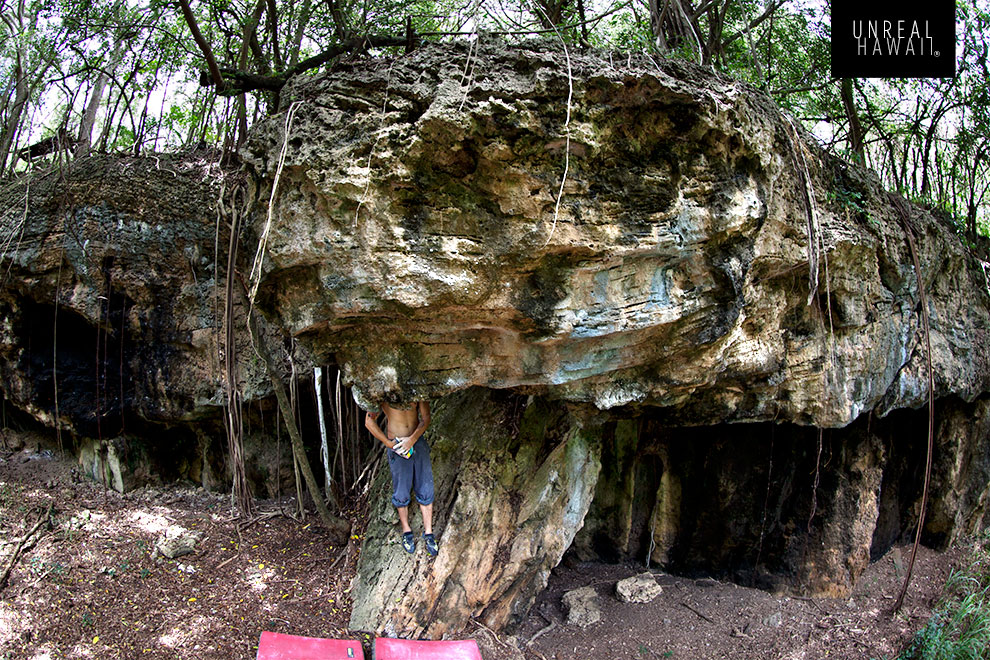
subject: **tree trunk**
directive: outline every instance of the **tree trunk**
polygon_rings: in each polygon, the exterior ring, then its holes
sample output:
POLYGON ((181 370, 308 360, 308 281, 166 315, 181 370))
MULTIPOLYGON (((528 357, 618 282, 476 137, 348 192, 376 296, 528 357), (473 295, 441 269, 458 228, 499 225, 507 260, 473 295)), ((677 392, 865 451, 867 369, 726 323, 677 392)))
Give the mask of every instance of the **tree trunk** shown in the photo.
POLYGON ((278 40, 278 17, 276 4, 275 0, 268 0, 268 23, 270 27, 272 52, 274 67, 275 71, 281 71, 284 67, 278 40))
POLYGON ((969 175, 969 184, 966 219, 965 221, 966 231, 970 238, 975 241, 977 237, 977 221, 978 203, 982 201, 990 185, 985 186, 979 195, 977 193, 977 188, 980 172, 987 154, 986 147, 988 141, 984 141, 983 144, 976 148, 976 152, 973 163, 972 170, 969 175))
POLYGON ((930 195, 931 183, 930 167, 932 147, 937 138, 937 129, 942 118, 950 111, 959 106, 957 103, 949 104, 945 104, 945 99, 943 96, 938 107, 933 113, 930 120, 930 124, 926 132, 921 156, 922 176, 920 191, 921 197, 926 197, 930 195))
MULTIPOLYGON (((270 378, 282 416, 289 433, 294 457, 297 461, 320 518, 335 543, 346 542, 350 534, 350 524, 344 519, 330 513, 316 480, 305 452, 303 443, 285 387, 278 374, 264 338, 259 331, 252 307, 248 301, 242 286, 232 286, 237 293, 248 317, 248 327, 254 346, 264 362, 270 378)), ((335 502, 331 500, 335 508, 339 508, 335 502)))
MULTIPOLYGON (((0 174, 4 173, 14 140, 21 123, 24 109, 28 100, 29 92, 25 74, 22 67, 22 54, 19 49, 13 73, 15 90, 14 102, 10 109, 7 123, 0 135, 0 174)), ((10 169, 12 171, 17 158, 11 158, 10 169)))
POLYGON ((92 130, 95 124, 97 113, 102 101, 103 94, 107 80, 106 72, 101 72, 94 83, 86 109, 81 120, 74 157, 78 159, 88 154, 91 149, 92 130))
MULTIPOLYGON (((99 108, 102 103, 104 93, 108 79, 108 74, 105 70, 100 72, 95 82, 83 116, 80 125, 74 157, 79 158, 88 154, 91 149, 92 134, 99 108)), ((114 71, 122 58, 123 50, 123 41, 119 41, 115 46, 114 51, 108 63, 108 70, 114 71)))
MULTIPOLYGON (((250 46, 257 26, 266 7, 266 0, 259 0, 244 27, 243 39, 238 57, 238 67, 242 72, 246 68, 250 46)), ((235 148, 241 146, 246 139, 248 127, 246 94, 241 93, 237 98, 237 120, 235 128, 237 136, 233 144, 235 148)))
MULTIPOLYGON (((335 0, 326 0, 332 16, 336 35, 341 42, 348 37, 349 31, 347 27, 346 21, 335 0)), ((304 6, 305 19, 309 20, 309 1, 304 6)))
POLYGON ((109 138, 115 124, 113 120, 116 116, 121 101, 124 97, 122 90, 114 96, 112 86, 109 98, 114 99, 112 105, 108 102, 109 111, 104 120, 97 147, 99 151, 105 151, 109 142, 109 138))
POLYGON ((200 31, 194 15, 189 4, 188 0, 178 0, 181 10, 195 41, 203 54, 212 78, 217 87, 218 92, 224 89, 224 83, 214 56, 210 47, 200 31))
POLYGON ((310 20, 312 5, 310 0, 304 0, 298 19, 295 32, 290 45, 289 52, 288 67, 294 67, 298 62, 304 30, 310 20))
POLYGON ((660 52, 668 52, 682 46, 688 46, 694 56, 695 61, 700 63, 707 59, 706 50, 697 25, 697 18, 684 7, 684 0, 658 0, 650 0, 651 29, 653 34, 655 44, 660 52))
POLYGON ((235 269, 238 241, 240 233, 240 214, 235 214, 232 220, 230 231, 224 301, 224 372, 227 383, 226 392, 228 453, 230 457, 234 498, 241 512, 248 516, 253 514, 253 499, 246 476, 243 454, 243 424, 236 355, 234 300, 234 289, 239 291, 235 269))
POLYGON ((850 77, 842 80, 841 85, 841 97, 843 105, 849 125, 849 141, 851 150, 860 164, 865 163, 864 142, 864 135, 862 125, 855 104, 853 93, 853 81, 850 77))
POLYGON ((663 24, 668 7, 666 1, 661 8, 657 0, 649 0, 650 22, 654 45, 658 52, 664 53, 668 51, 669 47, 666 39, 664 35, 663 24))
POLYGON ((15 82, 15 76, 11 75, 7 80, 5 87, 0 92, 0 118, 5 117, 14 92, 15 82))
POLYGON ((582 45, 590 45, 588 37, 588 30, 586 20, 586 15, 584 3, 584 0, 577 0, 578 12, 580 23, 582 45))

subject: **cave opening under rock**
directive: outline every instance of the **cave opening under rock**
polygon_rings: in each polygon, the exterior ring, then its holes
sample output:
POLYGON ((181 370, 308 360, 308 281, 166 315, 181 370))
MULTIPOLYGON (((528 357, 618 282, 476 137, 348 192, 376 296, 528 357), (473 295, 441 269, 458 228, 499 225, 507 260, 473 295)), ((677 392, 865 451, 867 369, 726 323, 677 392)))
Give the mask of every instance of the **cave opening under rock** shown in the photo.
MULTIPOLYGON (((599 411, 532 393, 475 387, 436 400, 430 439, 436 488, 434 519, 446 561, 397 564, 392 553, 397 529, 387 469, 380 471, 371 495, 350 623, 358 629, 412 629, 439 635, 470 615, 496 629, 518 622, 544 588, 553 568, 562 562, 592 570, 589 562, 636 564, 691 578, 710 577, 770 591, 817 597, 847 598, 871 560, 914 538, 923 486, 927 442, 927 409, 897 409, 882 417, 868 412, 843 428, 826 429, 775 421, 688 426, 680 411, 656 408, 599 411)), ((936 400, 936 440, 931 491, 922 543, 938 550, 981 525, 990 467, 983 444, 990 421, 990 400, 936 400)))
POLYGON ((126 341, 129 302, 125 296, 113 293, 99 300, 101 323, 94 324, 70 308, 25 300, 16 319, 15 335, 26 338, 18 369, 24 376, 24 382, 33 388, 32 405, 51 419, 66 422, 80 435, 97 438, 112 437, 121 433, 133 401, 132 376, 129 365, 135 348, 126 341))
MULTIPOLYGON (((648 412, 635 418, 609 422, 602 427, 601 472, 584 525, 567 554, 574 559, 613 562, 635 562, 691 577, 712 576, 766 589, 785 588, 818 592, 835 578, 835 573, 848 573, 848 587, 869 560, 880 557, 895 544, 912 539, 924 478, 927 411, 899 410, 882 419, 867 413, 843 429, 826 429, 771 422, 701 426, 667 426, 662 416, 648 412)), ((943 547, 948 535, 929 525, 921 539, 928 546, 943 547)))

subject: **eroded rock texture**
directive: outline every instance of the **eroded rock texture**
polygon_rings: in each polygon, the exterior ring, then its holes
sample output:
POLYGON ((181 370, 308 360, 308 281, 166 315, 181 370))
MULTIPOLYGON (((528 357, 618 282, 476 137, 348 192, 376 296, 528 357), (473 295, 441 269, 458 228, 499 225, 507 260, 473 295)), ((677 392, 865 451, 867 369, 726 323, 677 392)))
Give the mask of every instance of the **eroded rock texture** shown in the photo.
MULTIPOLYGON (((397 517, 390 501, 391 485, 387 469, 382 471, 353 591, 352 628, 435 638, 462 631, 470 616, 499 629, 525 614, 577 533, 590 506, 599 468, 599 429, 580 427, 562 408, 522 396, 475 388, 444 398, 434 414, 434 430, 429 436, 437 496, 435 533, 443 542, 437 559, 428 558, 422 548, 411 558, 398 546, 397 517)), ((422 529, 414 519, 417 536, 422 529)))
MULTIPOLYGON (((827 157, 763 96, 736 82, 678 62, 564 52, 544 42, 519 48, 484 42, 479 46, 428 47, 393 61, 353 64, 326 76, 298 81, 283 97, 293 104, 288 137, 283 115, 257 129, 243 152, 258 188, 256 235, 272 217, 260 297, 279 323, 320 355, 335 356, 364 399, 435 397, 475 384, 495 388, 522 387, 603 409, 647 405, 682 410, 689 423, 775 419, 831 427, 844 426, 866 411, 920 406, 925 400, 924 354, 918 342, 917 281, 897 211, 870 176, 827 157), (286 136, 283 170, 270 217, 267 205, 286 136)), ((950 231, 916 208, 912 217, 931 306, 936 393, 971 399, 990 385, 988 301, 986 275, 950 231)))
MULTIPOLYGON (((602 477, 573 546, 581 557, 648 558, 685 572, 729 574, 752 583, 832 596, 846 594, 871 557, 906 536, 917 515, 923 457, 924 404, 929 393, 919 314, 919 276, 912 267, 906 228, 914 232, 929 302, 935 387, 940 406, 944 466, 927 539, 942 542, 982 523, 987 444, 985 403, 977 400, 990 384, 990 301, 986 265, 968 252, 953 233, 916 206, 906 219, 870 174, 831 159, 760 93, 682 63, 566 53, 542 43, 511 50, 484 41, 476 47, 427 48, 392 62, 354 65, 290 88, 291 114, 258 129, 244 151, 260 202, 253 231, 260 236, 271 217, 267 261, 259 288, 261 304, 317 355, 334 356, 354 385, 358 400, 433 398, 473 386, 512 390, 571 404, 564 426, 590 432, 602 477), (286 148, 277 195, 270 192, 283 142, 286 148)), ((484 571, 489 544, 470 549, 456 542, 484 524, 488 539, 514 538, 512 518, 503 516, 521 494, 489 487, 485 520, 444 531, 459 562, 478 570, 451 571, 445 560, 399 579, 371 555, 363 558, 353 625, 415 634, 448 630, 453 619, 477 615, 493 627, 512 622, 500 590, 521 580, 484 571)), ((540 584, 557 547, 529 568, 529 584, 540 584)), ((487 418, 484 404, 456 399, 467 418, 487 418)), ((395 537, 387 525, 370 529, 366 548, 395 537)), ((440 506, 438 516, 460 520, 457 505, 440 506)), ((530 587, 512 596, 521 604, 532 599, 530 587)), ((443 483, 467 498, 466 484, 443 483)), ((572 502, 565 488, 557 507, 572 502)))
MULTIPOLYGON (((578 560, 653 562, 673 572, 693 576, 715 576, 780 592, 846 598, 870 560, 913 538, 923 490, 927 411, 897 410, 882 418, 867 414, 843 429, 822 429, 775 423, 680 426, 652 413, 624 419, 588 416, 558 402, 474 388, 441 398, 429 437, 439 497, 434 504, 435 530, 442 546, 438 559, 430 560, 422 551, 412 560, 401 550, 387 472, 382 472, 354 587, 351 627, 393 634, 434 636, 461 631, 471 617, 494 629, 510 625, 524 615, 566 549, 578 560)), ((990 496, 989 397, 970 404, 949 400, 938 403, 937 460, 923 542, 942 547, 986 526, 987 501, 990 496)))
POLYGON ((4 360, 4 394, 37 417, 54 424, 56 392, 92 391, 93 397, 59 397, 59 416, 86 437, 111 437, 120 431, 126 416, 168 423, 197 413, 204 403, 221 400, 219 381, 209 364, 216 361, 214 334, 214 239, 217 219, 212 204, 219 195, 218 182, 202 164, 154 161, 95 157, 78 162, 72 171, 35 177, 2 188, 3 284, 1 299, 0 353, 4 360))
MULTIPOLYGON (((238 179, 218 166, 219 154, 202 152, 178 157, 131 158, 92 156, 73 163, 68 169, 28 175, 0 187, 0 390, 3 402, 49 426, 69 431, 64 445, 75 448, 84 472, 122 491, 139 484, 137 480, 186 478, 211 488, 226 487, 222 406, 225 402, 223 363, 224 288, 230 215, 218 213, 218 203, 238 179)), ((268 377, 251 351, 240 308, 235 314, 239 385, 247 400, 256 402, 270 395, 268 377)), ((261 495, 274 463, 267 428, 260 438, 256 423, 249 446, 249 470, 261 495)))

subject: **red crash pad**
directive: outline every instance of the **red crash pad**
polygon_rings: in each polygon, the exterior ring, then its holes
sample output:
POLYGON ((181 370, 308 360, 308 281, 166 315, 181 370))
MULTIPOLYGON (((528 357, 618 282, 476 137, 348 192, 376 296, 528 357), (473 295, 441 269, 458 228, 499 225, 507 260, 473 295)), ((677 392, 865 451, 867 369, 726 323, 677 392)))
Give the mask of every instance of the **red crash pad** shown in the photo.
POLYGON ((261 635, 258 649, 257 660, 348 660, 352 659, 363 660, 363 652, 361 644, 357 641, 324 639, 299 636, 264 631, 261 635))
POLYGON ((450 641, 422 641, 385 638, 377 638, 375 642, 374 655, 375 660, 482 660, 477 644, 474 640, 450 641))

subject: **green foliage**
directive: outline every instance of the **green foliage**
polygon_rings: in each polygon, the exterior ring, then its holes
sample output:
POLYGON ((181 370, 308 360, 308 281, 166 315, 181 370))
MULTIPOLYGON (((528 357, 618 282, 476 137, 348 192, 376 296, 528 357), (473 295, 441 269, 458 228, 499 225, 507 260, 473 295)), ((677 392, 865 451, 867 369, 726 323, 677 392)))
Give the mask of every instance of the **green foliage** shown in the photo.
POLYGON ((877 221, 869 212, 864 202, 864 197, 861 192, 838 186, 835 186, 827 191, 826 198, 840 209, 842 213, 861 218, 867 222, 876 225, 877 221))
POLYGON ((990 660, 990 540, 985 538, 975 546, 971 563, 964 571, 954 571, 947 582, 945 590, 946 594, 930 620, 915 636, 910 646, 899 656, 897 660, 990 660))
POLYGON ((985 601, 987 593, 972 594, 957 605, 953 611, 949 612, 940 611, 933 616, 922 630, 917 633, 911 647, 899 657, 903 660, 979 660, 989 657, 987 654, 990 647, 990 612, 985 601))
POLYGON ((38 557, 32 557, 28 563, 28 570, 39 579, 47 577, 51 578, 55 582, 61 583, 68 573, 68 567, 60 562, 54 561, 50 562, 38 557))

